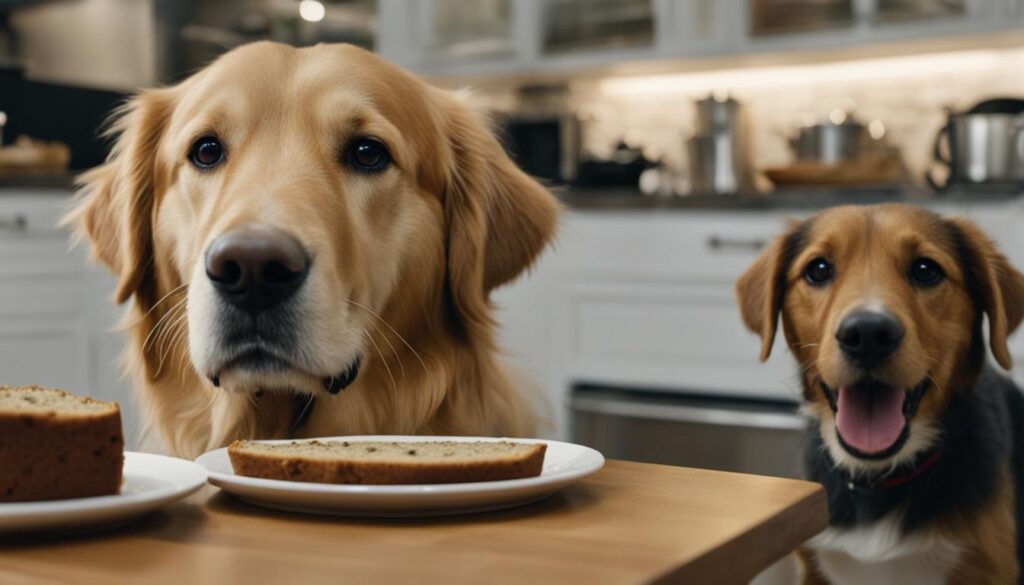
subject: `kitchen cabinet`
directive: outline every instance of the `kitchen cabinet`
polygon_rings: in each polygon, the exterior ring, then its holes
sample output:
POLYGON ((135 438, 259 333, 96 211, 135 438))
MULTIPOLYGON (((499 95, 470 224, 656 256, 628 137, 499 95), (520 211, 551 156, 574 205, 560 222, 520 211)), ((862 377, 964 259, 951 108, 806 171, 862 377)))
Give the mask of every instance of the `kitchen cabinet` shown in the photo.
POLYGON ((530 35, 536 35, 536 28, 528 26, 537 8, 536 0, 486 0, 469 4, 455 0, 382 0, 378 3, 379 33, 377 52, 402 65, 418 71, 449 68, 480 67, 487 69, 530 59, 528 47, 532 45, 530 35))
POLYGON ((956 22, 992 17, 999 0, 749 0, 750 26, 751 35, 755 37, 794 34, 812 31, 848 30, 858 27, 865 27, 893 25, 908 25, 941 21, 956 22))
POLYGON ((516 79, 521 76, 556 78, 586 72, 600 73, 614 66, 632 63, 655 64, 694 58, 740 56, 773 52, 781 55, 828 49, 857 48, 877 44, 930 39, 932 50, 942 50, 942 39, 950 39, 951 46, 974 34, 982 45, 991 34, 1020 28, 1024 21, 1024 0, 631 0, 624 2, 569 0, 489 0, 469 7, 453 0, 378 0, 379 40, 377 47, 384 56, 426 76, 481 80, 489 78, 516 79))
POLYGON ((655 39, 655 3, 651 0, 549 0, 542 4, 541 21, 541 52, 546 55, 576 51, 613 48, 654 47, 655 39))
POLYGON ((877 0, 874 12, 874 17, 877 22, 904 22, 925 21, 938 18, 962 18, 968 14, 968 2, 964 0, 877 0))
POLYGON ((382 55, 417 72, 429 75, 482 75, 552 70, 573 71, 578 68, 667 54, 675 20, 675 2, 664 0, 597 1, 565 0, 490 0, 467 11, 465 3, 451 0, 380 0, 378 16, 382 23, 377 48, 382 55))
POLYGON ((470 59, 497 59, 514 57, 517 49, 516 36, 516 15, 522 7, 511 0, 483 0, 469 4, 455 0, 426 0, 409 6, 416 14, 416 24, 414 28, 414 38, 422 50, 423 59, 428 62, 456 61, 470 59))
MULTIPOLYGON (((781 232, 789 219, 807 216, 811 210, 733 211, 647 211, 571 210, 564 215, 557 240, 527 276, 494 294, 502 330, 501 342, 514 368, 532 374, 553 411, 551 435, 569 439, 569 415, 566 405, 572 387, 585 385, 659 393, 679 393, 733 400, 796 402, 800 397, 800 382, 794 362, 780 334, 767 364, 758 363, 760 340, 742 326, 733 289, 736 278, 750 265, 770 239, 781 232)), ((945 215, 968 215, 990 234, 1018 267, 1024 268, 1024 242, 1019 234, 1024 223, 1024 200, 998 203, 954 203, 930 205, 945 215)), ((1016 362, 1024 365, 1024 334, 1018 333, 1010 344, 1016 362)))
MULTIPOLYGON (((797 52, 822 49, 837 49, 865 47, 874 44, 932 40, 936 50, 941 50, 943 39, 954 39, 971 35, 984 35, 1019 27, 1021 22, 1006 18, 1001 0, 968 0, 949 2, 937 0, 852 0, 835 4, 849 5, 849 18, 839 15, 848 13, 844 10, 836 10, 831 16, 821 15, 826 22, 817 26, 801 26, 801 21, 794 22, 791 28, 787 28, 785 22, 778 22, 770 34, 757 34, 757 6, 772 0, 743 0, 742 5, 750 33, 739 37, 734 50, 740 54, 768 52, 797 52)), ((821 4, 834 4, 830 0, 821 4)), ((985 37, 979 36, 982 45, 985 37)))
POLYGON ((74 393, 120 402, 126 435, 132 445, 138 437, 138 420, 135 406, 129 395, 129 384, 120 375, 116 361, 121 346, 119 333, 114 330, 120 312, 111 303, 115 282, 103 269, 89 264, 85 245, 70 249, 68 231, 57 226, 71 196, 67 190, 15 193, 7 191, 0 194, 0 384, 15 385, 35 384, 66 389, 74 393))
POLYGON ((854 24, 854 0, 751 0, 748 4, 750 12, 749 25, 750 32, 755 37, 849 28, 854 24))
POLYGON ((717 55, 731 52, 738 38, 745 34, 742 18, 743 14, 742 7, 738 2, 715 0, 681 0, 673 4, 673 9, 669 15, 671 21, 664 23, 662 35, 667 39, 667 53, 688 56, 717 55))

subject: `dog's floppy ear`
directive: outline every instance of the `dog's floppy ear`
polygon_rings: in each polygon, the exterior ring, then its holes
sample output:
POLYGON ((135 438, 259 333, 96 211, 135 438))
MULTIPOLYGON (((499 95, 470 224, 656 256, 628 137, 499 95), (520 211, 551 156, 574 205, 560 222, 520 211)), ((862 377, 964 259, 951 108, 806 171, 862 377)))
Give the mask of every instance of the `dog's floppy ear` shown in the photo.
POLYGON ((116 141, 110 155, 104 164, 85 173, 78 178, 79 192, 75 206, 65 218, 63 223, 73 225, 79 235, 87 237, 91 244, 93 256, 111 270, 119 279, 114 299, 121 304, 139 290, 152 266, 152 215, 154 206, 155 156, 157 145, 170 111, 170 96, 163 90, 152 90, 137 95, 115 114, 107 135, 116 136, 116 141))
POLYGON ((774 239, 753 264, 737 280, 735 290, 740 311, 744 324, 753 332, 760 335, 762 343, 760 358, 762 362, 769 358, 775 339, 779 315, 782 309, 785 290, 786 271, 790 262, 803 229, 802 224, 793 224, 787 233, 774 239))
POLYGON ((966 270, 971 272, 964 277, 974 282, 981 297, 981 302, 989 321, 990 346, 994 357, 1005 370, 1013 366, 1006 338, 1020 325, 1024 315, 1024 275, 1012 267, 1008 260, 997 248, 990 238, 986 235, 971 221, 963 218, 950 218, 949 222, 959 236, 966 270))
POLYGON ((444 94, 442 98, 451 158, 445 171, 444 204, 448 232, 447 249, 448 286, 454 310, 466 333, 472 335, 477 326, 490 326, 488 292, 510 281, 526 269, 554 235, 559 207, 555 199, 544 187, 521 171, 507 155, 491 131, 484 117, 453 94, 444 94))

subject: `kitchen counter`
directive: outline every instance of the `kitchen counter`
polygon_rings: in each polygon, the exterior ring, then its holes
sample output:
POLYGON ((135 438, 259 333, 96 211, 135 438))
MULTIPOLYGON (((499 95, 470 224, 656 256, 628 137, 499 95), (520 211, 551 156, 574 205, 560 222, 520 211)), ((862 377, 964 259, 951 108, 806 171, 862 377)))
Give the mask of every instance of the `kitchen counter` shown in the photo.
POLYGON ((609 460, 604 470, 548 499, 527 506, 497 512, 437 518, 374 520, 278 513, 244 504, 209 487, 167 511, 121 531, 63 540, 0 541, 0 582, 13 584, 76 583, 259 584, 332 582, 385 583, 433 582, 442 583, 742 583, 827 526, 826 497, 821 485, 784 479, 609 460))
POLYGON ((6 176, 0 176, 0 196, 13 193, 22 194, 34 191, 66 191, 70 193, 74 188, 74 180, 81 171, 66 171, 61 173, 49 174, 30 174, 6 176))
MULTIPOLYGON (((1024 191, 1013 192, 1003 189, 951 189, 940 194, 918 187, 889 186, 872 188, 815 188, 786 190, 763 194, 668 196, 648 196, 629 188, 586 189, 558 186, 550 189, 570 209, 601 211, 637 210, 670 211, 701 210, 726 210, 748 211, 786 209, 802 209, 811 210, 846 204, 868 204, 890 202, 902 202, 921 205, 949 203, 995 203, 1016 201, 1024 191)), ((41 192, 74 191, 74 179, 83 171, 69 171, 59 174, 0 177, 0 196, 35 194, 41 192)))
POLYGON ((919 205, 978 202, 992 203, 1016 201, 1022 193, 998 189, 953 189, 937 194, 931 191, 912 187, 885 186, 877 188, 835 189, 829 188, 788 190, 762 194, 667 196, 646 196, 633 189, 584 190, 560 187, 552 189, 562 202, 572 209, 601 211, 632 210, 727 210, 750 211, 780 209, 817 209, 846 204, 869 204, 891 202, 901 202, 919 205))

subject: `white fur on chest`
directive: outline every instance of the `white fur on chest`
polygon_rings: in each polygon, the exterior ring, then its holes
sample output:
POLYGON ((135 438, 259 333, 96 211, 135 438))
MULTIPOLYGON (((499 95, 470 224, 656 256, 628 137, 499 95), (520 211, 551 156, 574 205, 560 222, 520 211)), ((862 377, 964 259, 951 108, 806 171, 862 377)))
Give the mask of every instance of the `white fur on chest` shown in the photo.
POLYGON ((868 583, 875 585, 943 584, 960 556, 960 546, 949 538, 927 531, 904 537, 900 529, 902 514, 891 514, 874 523, 849 529, 830 528, 810 541, 808 545, 816 554, 818 568, 833 585, 854 585, 868 583))

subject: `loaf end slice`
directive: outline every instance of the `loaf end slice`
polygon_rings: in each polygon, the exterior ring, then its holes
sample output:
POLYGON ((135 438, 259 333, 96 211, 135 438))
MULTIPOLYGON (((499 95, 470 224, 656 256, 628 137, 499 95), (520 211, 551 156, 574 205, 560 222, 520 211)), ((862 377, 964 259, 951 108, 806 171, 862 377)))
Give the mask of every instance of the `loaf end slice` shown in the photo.
POLYGON ((119 492, 122 480, 124 443, 119 405, 76 396, 60 390, 43 388, 37 386, 19 387, 0 386, 0 502, 38 501, 111 495, 119 492))

